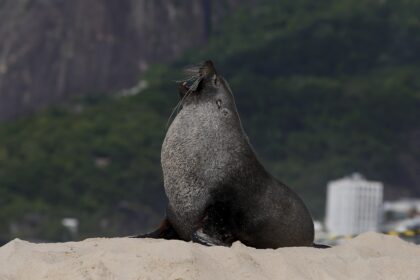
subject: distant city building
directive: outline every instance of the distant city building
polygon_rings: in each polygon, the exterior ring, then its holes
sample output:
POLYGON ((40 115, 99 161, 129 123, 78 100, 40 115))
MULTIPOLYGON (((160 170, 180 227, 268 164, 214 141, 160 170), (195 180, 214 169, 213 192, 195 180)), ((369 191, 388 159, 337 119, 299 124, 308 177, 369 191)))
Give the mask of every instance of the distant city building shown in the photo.
MULTIPOLYGON (((390 231, 403 232, 409 230, 414 230, 420 232, 420 199, 408 198, 395 201, 385 201, 383 206, 385 219, 383 226, 383 231, 390 231)), ((417 237, 419 243, 420 241, 420 237, 417 237)))
POLYGON ((329 182, 327 188, 326 228, 329 233, 335 235, 353 235, 368 231, 378 231, 382 218, 383 184, 380 182, 368 181, 361 174, 355 173, 353 175, 337 180, 329 182))
POLYGON ((412 215, 420 214, 420 199, 412 199, 406 198, 408 199, 402 199, 395 201, 388 201, 384 202, 384 211, 387 213, 393 213, 391 214, 402 216, 403 218, 408 217, 412 215))

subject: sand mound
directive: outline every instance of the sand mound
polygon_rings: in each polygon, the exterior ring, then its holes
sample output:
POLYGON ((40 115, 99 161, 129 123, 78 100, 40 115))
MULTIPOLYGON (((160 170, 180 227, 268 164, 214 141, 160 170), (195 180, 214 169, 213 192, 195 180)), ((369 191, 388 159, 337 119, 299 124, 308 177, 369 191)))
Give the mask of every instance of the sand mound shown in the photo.
POLYGON ((206 247, 186 242, 145 239, 114 238, 110 239, 102 238, 89 239, 81 242, 76 242, 49 244, 34 244, 17 239, 0 248, 0 279, 4 280, 25 279, 23 280, 38 279, 162 279, 168 280, 195 279, 394 279, 420 279, 420 247, 403 241, 398 238, 372 233, 367 233, 336 247, 329 249, 297 248, 283 248, 275 250, 258 250, 236 243, 231 248, 219 247, 206 247))

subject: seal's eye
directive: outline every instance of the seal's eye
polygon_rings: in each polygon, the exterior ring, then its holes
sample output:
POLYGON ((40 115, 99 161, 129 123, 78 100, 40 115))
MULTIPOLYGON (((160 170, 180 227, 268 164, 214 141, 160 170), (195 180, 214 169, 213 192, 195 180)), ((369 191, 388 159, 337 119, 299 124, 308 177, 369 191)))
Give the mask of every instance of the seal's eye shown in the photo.
POLYGON ((219 98, 216 102, 216 103, 218 107, 219 110, 221 107, 222 102, 219 98))
POLYGON ((214 75, 213 76, 212 81, 213 79, 213 84, 216 86, 218 86, 219 81, 218 80, 216 74, 214 75))

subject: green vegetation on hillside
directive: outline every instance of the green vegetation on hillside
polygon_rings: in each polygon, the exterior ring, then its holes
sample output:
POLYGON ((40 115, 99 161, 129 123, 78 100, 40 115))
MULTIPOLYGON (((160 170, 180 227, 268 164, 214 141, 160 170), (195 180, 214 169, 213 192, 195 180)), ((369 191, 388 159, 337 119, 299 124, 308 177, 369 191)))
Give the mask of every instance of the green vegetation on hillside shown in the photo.
POLYGON ((160 166, 160 149, 169 115, 178 100, 174 80, 185 65, 212 58, 221 73, 227 78, 234 93, 244 126, 261 159, 273 174, 297 191, 304 199, 316 217, 322 217, 326 181, 357 171, 372 179, 384 181, 389 195, 420 194, 420 150, 419 146, 420 92, 420 19, 420 3, 416 1, 368 1, 357 0, 329 1, 290 0, 286 1, 262 1, 258 8, 238 11, 217 31, 205 49, 192 51, 170 66, 153 66, 144 78, 149 87, 135 96, 85 102, 82 110, 76 105, 52 109, 27 119, 0 126, 0 237, 8 238, 15 234, 24 237, 66 239, 60 221, 61 217, 77 217, 81 221, 79 237, 101 235, 131 234, 155 225, 164 211, 164 199, 160 166))

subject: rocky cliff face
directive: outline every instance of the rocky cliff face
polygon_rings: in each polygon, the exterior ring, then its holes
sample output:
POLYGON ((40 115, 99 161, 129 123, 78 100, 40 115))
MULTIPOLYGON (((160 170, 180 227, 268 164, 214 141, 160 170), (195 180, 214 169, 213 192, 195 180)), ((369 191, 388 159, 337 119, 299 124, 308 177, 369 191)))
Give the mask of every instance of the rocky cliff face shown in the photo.
POLYGON ((221 1, 203 0, 198 1, 190 0, 185 1, 169 0, 71 0, 0 0, 0 120, 10 119, 79 94, 94 94, 129 87, 135 84, 142 72, 146 70, 151 63, 169 61, 181 55, 186 49, 203 44, 210 32, 213 23, 219 22, 221 18, 231 12, 241 2, 236 0, 221 1))

